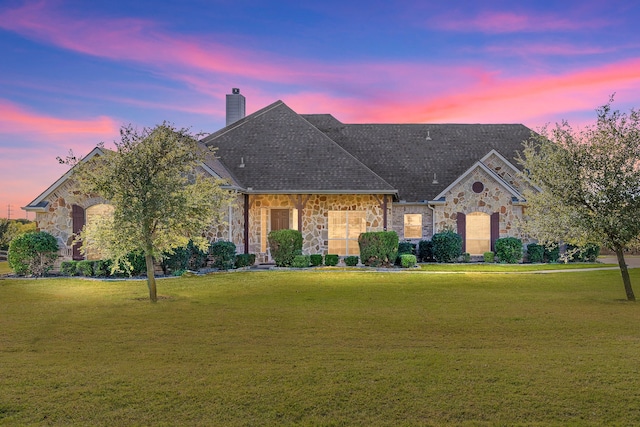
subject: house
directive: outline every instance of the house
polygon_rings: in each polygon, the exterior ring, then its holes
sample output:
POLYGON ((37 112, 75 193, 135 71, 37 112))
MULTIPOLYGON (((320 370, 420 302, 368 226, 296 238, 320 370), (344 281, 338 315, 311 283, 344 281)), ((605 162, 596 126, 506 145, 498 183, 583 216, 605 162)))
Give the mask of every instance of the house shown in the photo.
MULTIPOLYGON (((517 225, 526 205, 522 191, 530 185, 519 177, 515 159, 523 141, 530 137, 531 130, 521 124, 345 124, 329 114, 299 114, 280 100, 245 117, 245 97, 235 88, 227 97, 227 126, 201 140, 204 145, 217 148, 216 159, 209 159, 203 167, 204 172, 229 180, 229 190, 236 193, 236 203, 228 207, 227 224, 208 230, 210 240, 222 239, 233 241, 240 252, 255 253, 260 262, 270 261, 266 235, 272 230, 290 228, 302 231, 304 253, 351 255, 359 253, 357 238, 364 231, 395 230, 402 240, 417 242, 445 229, 455 229, 463 238, 466 252, 476 256, 492 249, 496 238, 509 236, 522 237, 517 225)), ((73 236, 94 215, 103 214, 109 201, 86 198, 74 190, 71 170, 23 209, 35 212, 39 228, 55 235, 63 248, 64 258, 79 257, 72 244, 73 236)))

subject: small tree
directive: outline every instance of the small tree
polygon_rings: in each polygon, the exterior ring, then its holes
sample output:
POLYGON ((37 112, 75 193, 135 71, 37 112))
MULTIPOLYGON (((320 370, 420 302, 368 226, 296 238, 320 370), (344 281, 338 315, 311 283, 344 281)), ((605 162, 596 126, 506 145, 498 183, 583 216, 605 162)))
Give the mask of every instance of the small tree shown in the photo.
POLYGON ((103 155, 94 157, 91 161, 79 162, 71 155, 65 162, 75 165, 74 178, 79 182, 81 190, 88 194, 101 196, 114 206, 113 215, 84 228, 81 234, 84 249, 94 246, 107 256, 114 260, 114 270, 122 263, 127 264, 127 255, 131 252, 140 251, 145 259, 150 301, 158 301, 154 271, 154 259, 162 259, 164 253, 186 246, 191 239, 194 245, 203 250, 207 250, 208 242, 203 236, 203 231, 216 222, 221 222, 221 207, 231 202, 231 193, 221 188, 223 182, 204 175, 200 168, 206 157, 214 155, 198 142, 186 129, 177 129, 166 122, 153 128, 144 128, 141 132, 129 125, 120 130, 121 141, 115 141, 116 151, 103 149, 103 155))
POLYGON ((578 246, 601 242, 616 253, 626 294, 628 300, 634 301, 635 297, 624 257, 624 250, 637 241, 640 231, 640 118, 640 112, 632 109, 629 115, 611 110, 612 97, 607 104, 597 109, 597 123, 578 131, 573 130, 566 121, 556 125, 550 132, 545 127, 524 144, 523 154, 519 160, 525 176, 542 191, 526 191, 525 196, 529 203, 527 220, 523 225, 524 230, 544 244, 562 241, 578 246))
POLYGON ((58 256, 58 245, 56 239, 51 234, 44 232, 29 232, 13 238, 9 246, 8 257, 8 261, 9 265, 17 274, 22 275, 30 274, 37 277, 45 275, 52 268, 54 263, 58 256))

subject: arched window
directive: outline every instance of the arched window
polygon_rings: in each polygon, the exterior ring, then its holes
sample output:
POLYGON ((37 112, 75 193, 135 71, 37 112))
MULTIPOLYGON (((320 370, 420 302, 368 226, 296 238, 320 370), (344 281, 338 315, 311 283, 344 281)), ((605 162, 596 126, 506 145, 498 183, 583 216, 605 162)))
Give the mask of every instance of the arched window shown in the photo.
POLYGON ((473 212, 466 215, 466 252, 472 255, 481 255, 491 250, 491 215, 481 212, 473 212))

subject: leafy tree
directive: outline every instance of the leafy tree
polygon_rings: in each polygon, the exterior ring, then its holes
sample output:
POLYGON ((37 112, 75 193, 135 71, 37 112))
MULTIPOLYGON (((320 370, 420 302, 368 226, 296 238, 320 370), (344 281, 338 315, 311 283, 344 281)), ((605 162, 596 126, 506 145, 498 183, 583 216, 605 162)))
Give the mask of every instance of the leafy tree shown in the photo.
POLYGON ((601 243, 616 253, 627 298, 633 302, 635 298, 624 257, 624 251, 637 241, 640 231, 640 121, 640 112, 632 109, 629 114, 611 110, 612 97, 607 104, 597 109, 597 123, 576 131, 565 120, 550 131, 545 127, 524 144, 524 151, 519 160, 525 174, 541 191, 527 191, 525 195, 529 203, 527 211, 528 219, 523 226, 528 233, 544 244, 551 244, 560 240, 580 247, 589 243, 601 243))
POLYGON ((25 219, 0 219, 0 249, 8 249, 10 243, 13 238, 19 235, 30 232, 36 232, 36 223, 25 219))
POLYGON ((205 157, 214 155, 193 137, 187 129, 178 129, 165 122, 153 128, 144 128, 141 132, 129 125, 120 129, 121 141, 115 143, 116 151, 103 149, 104 155, 94 157, 88 162, 77 161, 71 153, 65 162, 75 165, 74 176, 79 183, 81 190, 88 194, 101 196, 113 205, 113 214, 85 227, 81 235, 83 250, 100 248, 101 253, 113 260, 114 269, 123 264, 128 265, 127 254, 138 251, 144 254, 145 258, 150 301, 157 302, 157 294, 153 260, 162 259, 163 254, 185 246, 192 240, 194 245, 203 250, 207 250, 208 244, 202 233, 214 223, 221 220, 221 207, 232 201, 231 194, 222 188, 223 181, 215 180, 201 172, 200 167, 205 157))

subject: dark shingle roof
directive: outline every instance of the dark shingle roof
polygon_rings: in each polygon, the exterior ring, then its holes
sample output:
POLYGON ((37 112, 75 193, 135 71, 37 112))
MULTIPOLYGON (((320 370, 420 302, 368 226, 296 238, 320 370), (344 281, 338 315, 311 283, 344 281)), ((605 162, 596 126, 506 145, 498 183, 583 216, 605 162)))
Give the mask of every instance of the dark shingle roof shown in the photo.
POLYGON ((287 106, 282 101, 278 101, 204 138, 202 142, 217 149, 216 156, 237 185, 255 192, 289 193, 304 192, 330 192, 396 194, 400 200, 413 201, 431 200, 491 150, 495 150, 516 166, 516 154, 532 131, 520 124, 344 124, 329 114, 300 115, 287 106))
POLYGON ((396 194, 394 188, 306 120, 279 100, 269 106, 262 109, 203 139, 202 142, 209 146, 217 147, 216 155, 239 185, 255 192, 291 193, 298 192, 323 192, 378 193, 396 194))
POLYGON ((305 119, 312 123, 377 174, 384 178, 390 185, 399 190, 399 198, 409 201, 431 200, 479 160, 494 149, 517 167, 516 154, 522 147, 522 142, 530 137, 531 130, 520 124, 343 124, 330 115, 302 115, 305 119), (438 183, 434 184, 434 173, 438 183))

